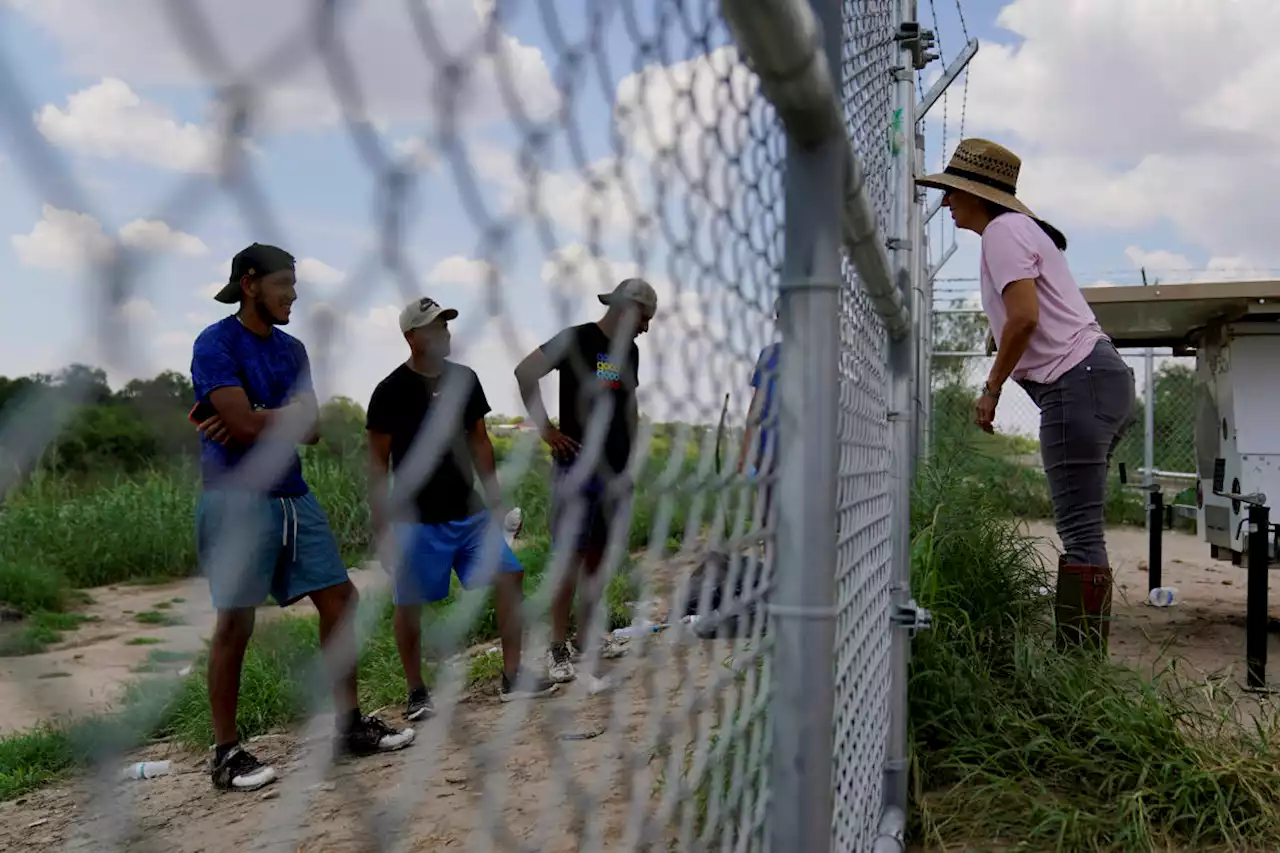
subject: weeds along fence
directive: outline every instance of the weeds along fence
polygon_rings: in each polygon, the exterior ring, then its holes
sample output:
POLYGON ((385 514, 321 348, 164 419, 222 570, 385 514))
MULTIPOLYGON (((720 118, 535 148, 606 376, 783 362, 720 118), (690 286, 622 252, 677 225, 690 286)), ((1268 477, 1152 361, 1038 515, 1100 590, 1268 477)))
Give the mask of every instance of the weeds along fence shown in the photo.
MULTIPOLYGON (((907 803, 907 671, 911 638, 928 620, 910 598, 910 488, 931 408, 929 258, 915 176, 924 158, 920 121, 977 49, 971 40, 926 92, 919 73, 938 58, 913 0, 730 0, 707 2, 343 4, 294 0, 245 31, 243 4, 156 3, 142 32, 161 33, 216 92, 217 124, 157 210, 102 210, 67 164, 67 139, 41 120, 21 74, 5 76, 9 154, 37 193, 82 217, 140 219, 192 230, 206 217, 239 217, 244 239, 281 244, 301 257, 297 333, 308 345, 316 387, 360 395, 352 376, 381 376, 402 359, 393 311, 414 298, 460 299, 453 358, 476 368, 492 402, 515 400, 511 368, 562 327, 596 318, 598 295, 630 275, 652 282, 660 309, 639 344, 641 428, 627 473, 639 497, 612 526, 604 573, 629 594, 611 614, 611 625, 665 619, 667 631, 640 632, 598 696, 580 691, 545 704, 463 705, 467 648, 492 610, 483 592, 460 592, 434 615, 437 714, 368 800, 351 803, 362 837, 379 849, 406 849, 443 808, 420 794, 455 749, 481 792, 473 813, 449 815, 480 849, 874 851, 902 849, 907 803), (372 232, 341 270, 321 262, 329 246, 270 173, 273 137, 298 101, 345 133, 357 166, 308 161, 315 174, 354 188, 373 209, 372 232), (739 628, 707 639, 682 621, 694 571, 717 553, 729 559, 722 615, 740 612, 739 628), (777 445, 743 450, 749 471, 738 472, 739 436, 759 355, 775 341, 777 406, 766 424, 777 445), (512 784, 504 759, 524 748, 546 784, 512 784), (565 733, 591 722, 611 748, 591 751, 565 733), (682 423, 658 451, 651 423, 682 423), (489 714, 483 739, 467 723, 471 714, 489 714)), ((138 307, 159 283, 155 245, 130 228, 69 232, 85 262, 83 305, 96 307, 96 361, 118 376, 140 371, 149 353, 138 307)), ((126 849, 144 821, 116 771, 140 736, 174 728, 175 703, 190 703, 195 676, 151 686, 128 739, 112 728, 93 729, 90 803, 73 832, 102 849, 126 849)), ((2 413, 0 495, 31 467, 89 390, 38 388, 2 413)), ((330 759, 325 750, 302 748, 254 842, 291 850, 318 831, 313 804, 330 759)), ((447 451, 464 389, 447 384, 396 480, 391 501, 402 506, 447 451)), ((546 454, 534 433, 517 433, 499 471, 507 504, 545 500, 546 454)), ((281 419, 253 452, 249 488, 264 490, 284 471, 308 425, 281 419)), ((569 553, 554 546, 524 605, 535 654, 542 647, 553 586, 569 571, 569 553)), ((243 573, 249 558, 235 516, 202 570, 243 573)), ((306 744, 325 733, 326 682, 318 674, 302 683, 306 744)), ((582 464, 599 457, 610 412, 603 394, 592 403, 582 464)), ((355 626, 360 637, 377 636, 382 605, 368 594, 355 626)), ((483 562, 493 570, 502 514, 496 512, 483 562)), ((526 536, 555 534, 539 511, 526 536)), ((400 555, 378 553, 392 572, 400 555)))

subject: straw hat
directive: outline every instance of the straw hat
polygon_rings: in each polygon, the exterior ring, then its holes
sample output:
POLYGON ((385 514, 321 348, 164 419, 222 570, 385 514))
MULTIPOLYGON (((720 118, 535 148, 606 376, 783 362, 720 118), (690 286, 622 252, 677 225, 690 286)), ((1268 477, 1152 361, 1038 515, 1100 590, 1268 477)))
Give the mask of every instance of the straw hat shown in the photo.
POLYGON ((943 173, 916 178, 916 184, 925 187, 960 190, 1038 220, 1034 213, 1016 197, 1016 186, 1021 164, 1020 158, 1004 147, 988 140, 968 137, 960 142, 943 173))

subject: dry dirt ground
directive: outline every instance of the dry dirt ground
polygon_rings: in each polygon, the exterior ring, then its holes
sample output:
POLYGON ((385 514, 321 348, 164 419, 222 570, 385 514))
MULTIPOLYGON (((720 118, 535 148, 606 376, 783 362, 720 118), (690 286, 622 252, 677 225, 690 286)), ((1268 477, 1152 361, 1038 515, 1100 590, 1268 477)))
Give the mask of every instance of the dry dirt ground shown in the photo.
MULTIPOLYGON (((603 849, 630 849, 631 816, 659 814, 654 792, 665 762, 655 757, 655 744, 668 743, 682 756, 688 743, 708 741, 697 728, 708 723, 685 705, 693 696, 736 695, 738 688, 716 689, 735 650, 726 643, 677 645, 672 631, 614 665, 619 689, 593 696, 580 687, 534 703, 503 705, 488 696, 470 697, 420 728, 418 742, 404 752, 326 768, 327 726, 319 720, 318 738, 297 731, 266 736, 253 747, 278 767, 283 778, 264 792, 244 795, 214 793, 209 787, 205 757, 160 744, 133 758, 170 758, 175 774, 138 782, 79 780, 0 805, 0 850, 255 851, 369 851, 400 803, 411 809, 398 837, 406 850, 469 850, 477 828, 498 827, 511 836, 491 849, 578 851, 577 806, 590 797, 588 830, 608 840, 603 849), (480 771, 486 753, 495 761, 487 774, 480 771)), ((1117 581, 1111 649, 1113 657, 1149 672, 1175 663, 1188 678, 1215 676, 1238 686, 1244 672, 1245 570, 1208 558, 1207 546, 1185 533, 1165 532, 1164 584, 1178 589, 1178 605, 1158 609, 1145 603, 1147 539, 1143 529, 1109 530, 1108 541, 1117 581)), ((152 647, 127 645, 131 636, 161 637, 167 642, 158 648, 198 650, 208 628, 207 591, 199 580, 162 587, 125 587, 92 591, 97 621, 76 632, 64 646, 42 655, 0 660, 0 726, 20 729, 56 710, 81 713, 106 707, 152 647), (136 624, 132 614, 181 597, 184 626, 162 627, 136 624)), ((1049 563, 1056 561, 1057 539, 1050 524, 1027 525, 1049 563)), ((383 582, 380 571, 352 573, 361 587, 383 582)), ((1280 676, 1280 641, 1272 637, 1269 657, 1280 676)), ((486 831, 478 849, 489 849, 486 831)))
MULTIPOLYGON (((698 745, 712 743, 704 729, 720 725, 751 692, 726 664, 751 660, 746 645, 698 640, 673 629, 633 643, 627 657, 603 664, 616 689, 590 694, 581 680, 548 699, 503 705, 492 695, 468 695, 455 702, 438 690, 439 716, 417 727, 418 740, 403 752, 329 765, 331 722, 318 718, 306 732, 281 732, 256 739, 253 750, 276 766, 282 777, 262 792, 231 794, 211 790, 206 756, 159 743, 127 760, 171 760, 174 773, 149 780, 82 779, 36 792, 0 806, 0 850, 144 851, 361 851, 378 849, 374 838, 386 832, 407 850, 437 851, 470 849, 477 835, 481 850, 579 851, 581 831, 631 850, 635 832, 657 833, 652 840, 669 841, 684 812, 697 804, 678 784, 659 782, 679 777, 672 760, 683 762, 698 745)), ((176 629, 137 631, 126 618, 104 616, 99 635, 111 650, 98 652, 83 644, 39 656, 48 667, 112 667, 118 679, 133 678, 123 658, 138 648, 120 643, 128 635, 166 636, 175 646, 186 637, 176 629)), ((93 592, 99 609, 139 595, 129 610, 172 597, 187 587, 116 589, 121 599, 93 592)), ((84 686, 63 698, 70 703, 93 683, 97 692, 75 710, 83 712, 105 704, 112 675, 100 673, 92 677, 56 679, 84 686)), ((650 582, 659 597, 688 565, 668 564, 650 582)), ((32 678, 42 666, 30 658, 6 663, 29 668, 16 677, 32 678)), ((198 646, 198 617, 191 611, 188 640, 198 646)), ((352 573, 366 585, 382 582, 368 571, 352 573)), ((22 701, 21 692, 5 675, 9 690, 22 701)), ((399 708, 384 712, 393 721, 399 708)))
MULTIPOLYGON (((1210 558, 1207 545, 1194 535, 1166 530, 1163 536, 1162 586, 1176 588, 1176 605, 1156 608, 1148 603, 1148 539, 1145 529, 1133 527, 1109 528, 1106 540, 1115 578, 1110 650, 1112 658, 1131 665, 1148 675, 1174 665, 1181 676, 1191 680, 1219 679, 1228 685, 1243 687, 1245 667, 1245 621, 1247 588, 1245 568, 1210 558)), ((1056 564, 1059 542, 1051 524, 1036 521, 1026 527, 1050 565, 1056 564)), ((1280 635, 1271 632, 1268 639, 1268 686, 1280 687, 1280 635)), ((1273 619, 1280 610, 1280 577, 1270 583, 1270 608, 1273 619)))

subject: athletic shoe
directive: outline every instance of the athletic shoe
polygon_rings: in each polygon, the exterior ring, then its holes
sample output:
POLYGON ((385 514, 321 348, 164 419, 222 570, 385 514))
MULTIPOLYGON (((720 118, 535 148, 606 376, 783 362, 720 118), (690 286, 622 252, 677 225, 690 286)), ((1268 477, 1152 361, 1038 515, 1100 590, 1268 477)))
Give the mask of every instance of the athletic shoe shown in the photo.
POLYGON ((339 733, 339 747, 344 754, 352 756, 366 756, 401 749, 408 746, 414 741, 415 733, 413 728, 395 729, 375 716, 362 716, 345 731, 339 733))
POLYGON ((576 671, 571 659, 571 654, 567 643, 552 642, 547 653, 547 675, 550 680, 556 683, 565 683, 573 681, 576 676, 576 671))
POLYGON ((212 780, 215 788, 231 791, 255 791, 274 781, 277 777, 276 771, 270 766, 264 764, 246 750, 237 746, 230 749, 220 762, 215 758, 212 767, 212 780))
POLYGON ((409 692, 404 719, 411 722, 435 716, 435 709, 431 696, 425 686, 409 692))
POLYGON ((513 681, 503 672, 501 683, 500 694, 501 701, 506 702, 524 699, 541 698, 555 693, 558 689, 558 683, 548 678, 541 678, 534 676, 528 676, 524 671, 519 671, 513 681))
POLYGON ((523 524, 523 516, 520 508, 516 507, 509 511, 504 518, 503 527, 504 538, 509 548, 514 546, 514 541, 519 535, 522 530, 523 524))

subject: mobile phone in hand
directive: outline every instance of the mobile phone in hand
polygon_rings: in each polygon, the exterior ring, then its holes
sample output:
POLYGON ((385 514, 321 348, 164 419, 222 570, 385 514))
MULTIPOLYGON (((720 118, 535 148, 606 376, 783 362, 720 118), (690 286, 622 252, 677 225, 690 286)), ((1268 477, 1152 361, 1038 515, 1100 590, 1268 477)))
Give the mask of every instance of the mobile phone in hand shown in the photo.
POLYGON ((198 425, 209 419, 217 414, 216 409, 206 400, 200 400, 190 411, 188 417, 193 424, 198 425))

